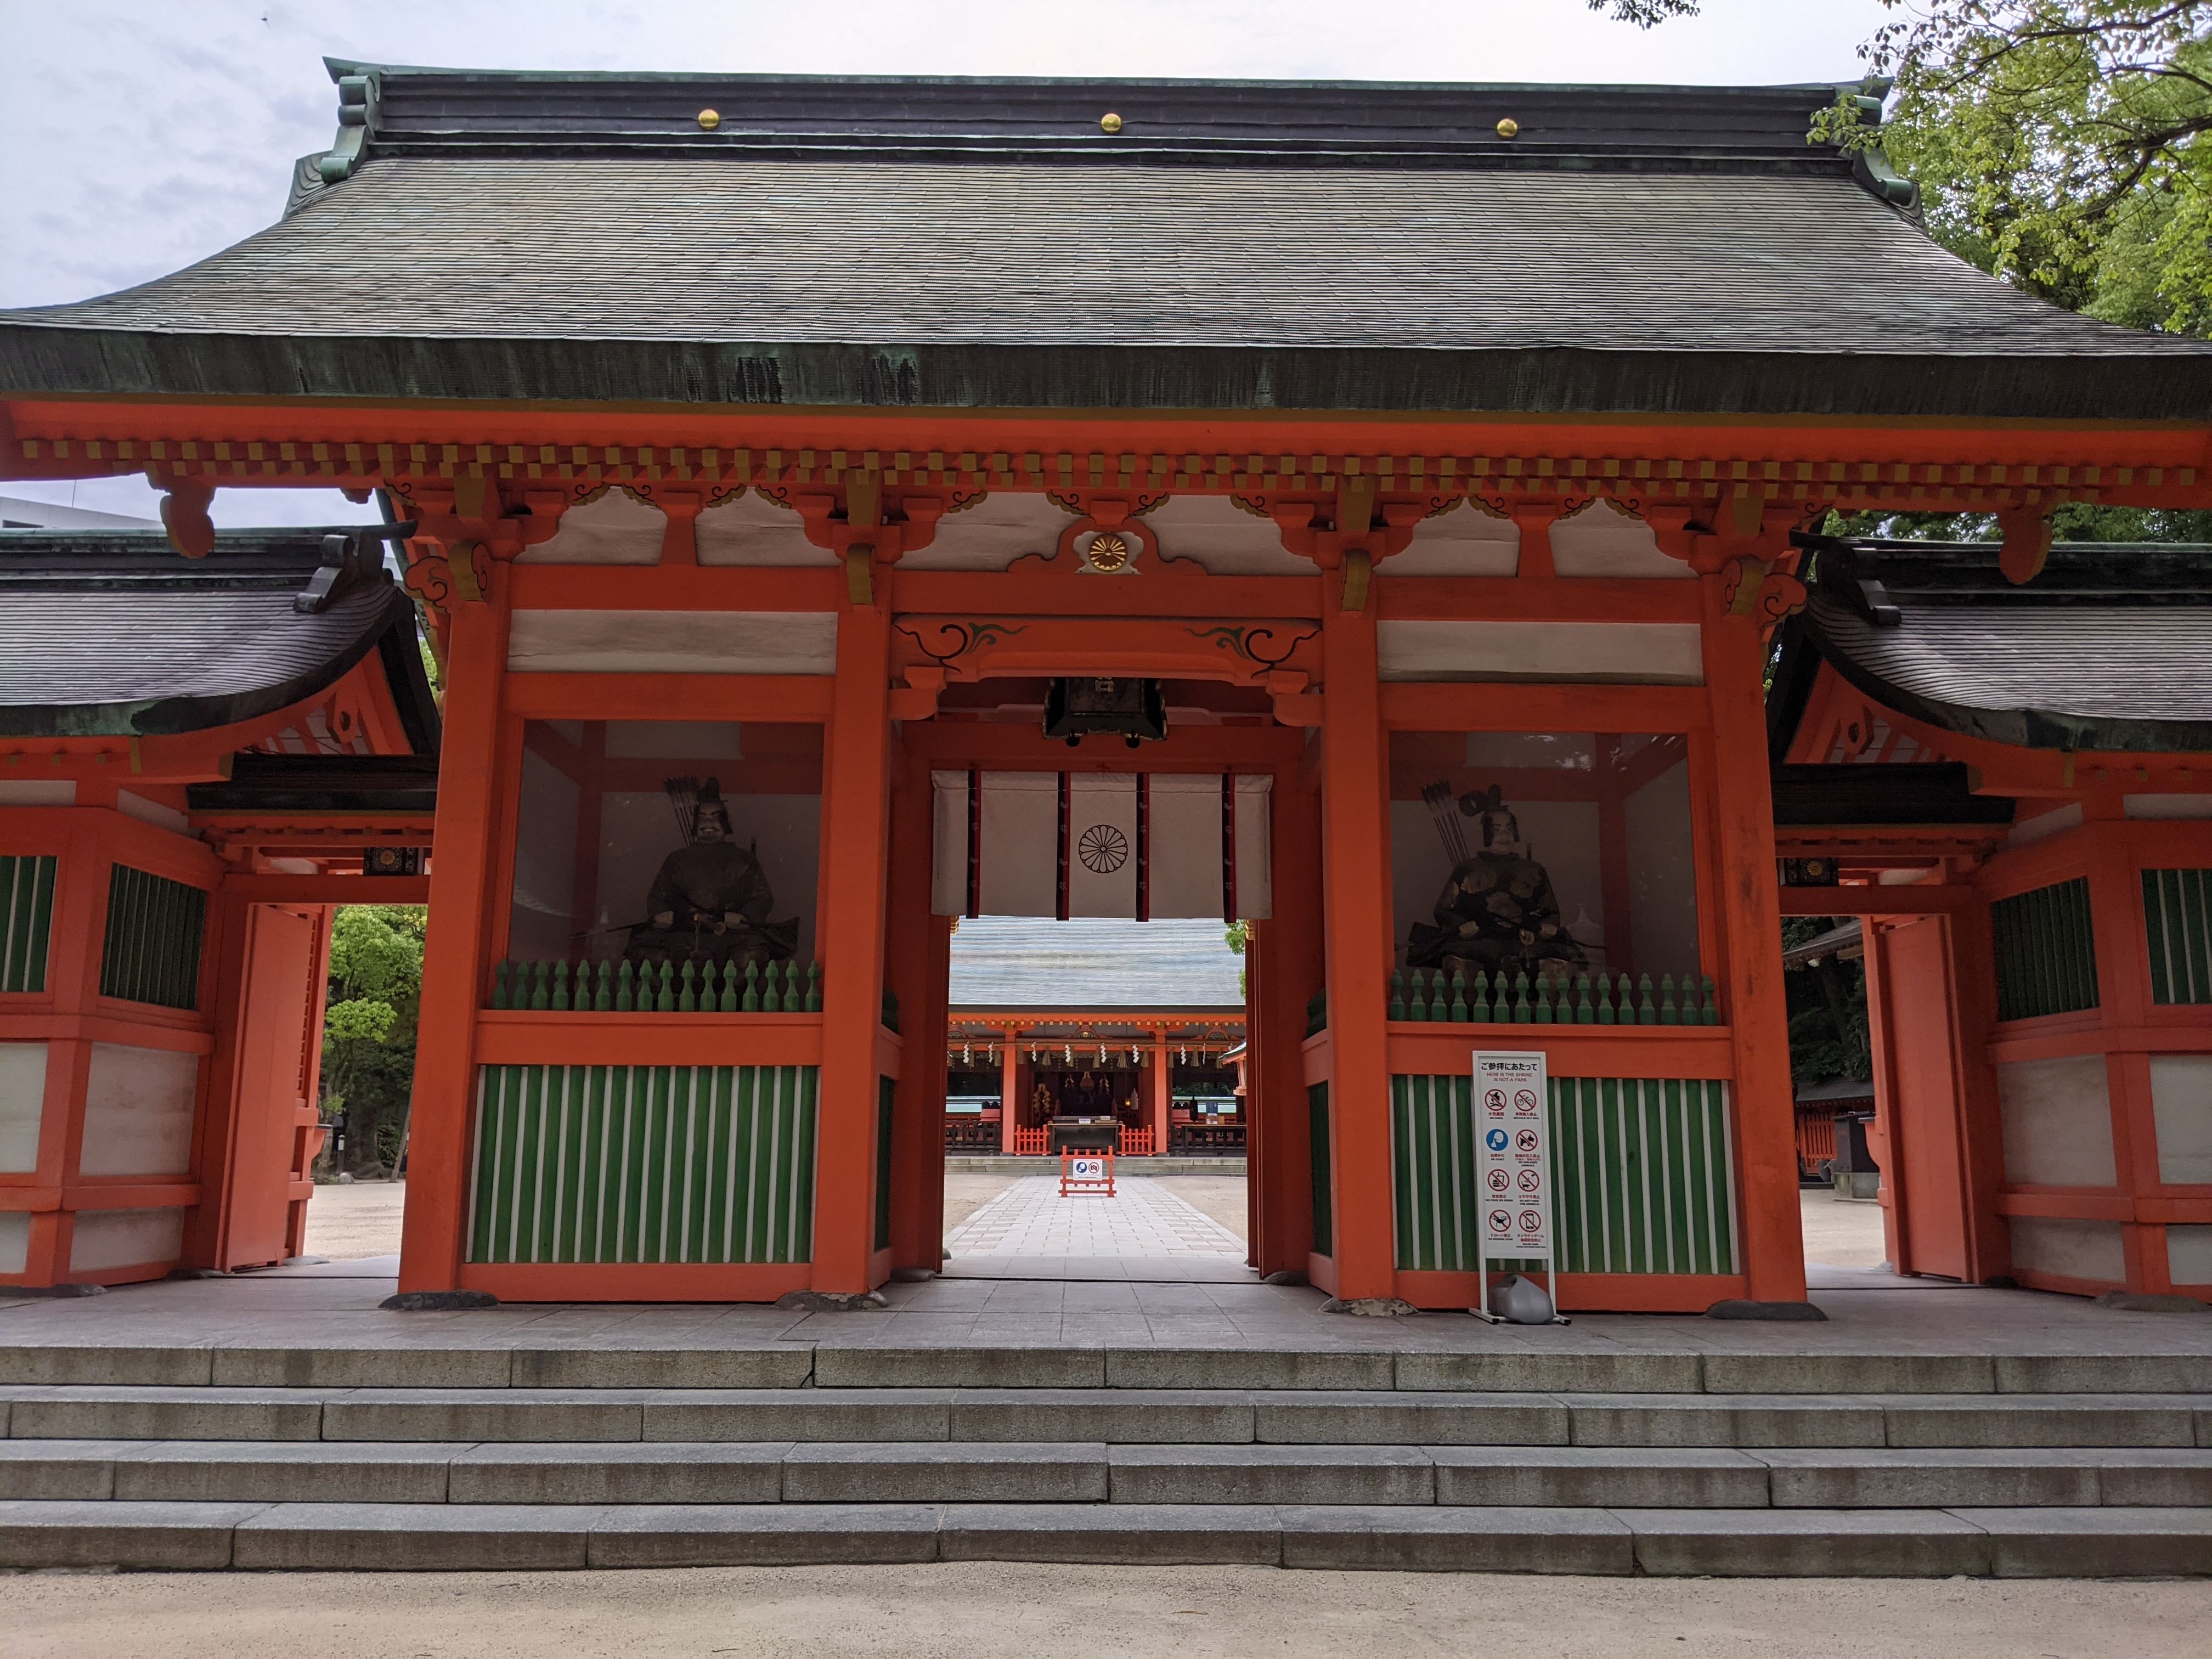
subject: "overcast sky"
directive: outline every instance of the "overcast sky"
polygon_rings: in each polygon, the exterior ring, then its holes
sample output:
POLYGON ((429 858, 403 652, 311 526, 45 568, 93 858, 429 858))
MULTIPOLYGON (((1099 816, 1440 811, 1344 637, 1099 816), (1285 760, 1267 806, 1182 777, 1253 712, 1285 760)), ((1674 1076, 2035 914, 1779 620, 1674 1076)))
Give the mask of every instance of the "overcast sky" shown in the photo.
MULTIPOLYGON (((0 0, 0 307, 66 302, 127 287, 196 261, 265 227, 279 214, 295 157, 329 147, 335 130, 335 96, 322 58, 469 67, 885 74, 1187 76, 1738 84, 1853 79, 1862 71, 1856 49, 1882 15, 1879 0, 1705 0, 1703 16, 1645 33, 1589 12, 1583 0, 382 0, 351 6, 278 0, 0 0)), ((332 492, 252 490, 218 495, 219 523, 314 522, 362 516, 332 492)), ((138 480, 55 486, 0 482, 0 491, 117 512, 149 513, 152 493, 138 480)))

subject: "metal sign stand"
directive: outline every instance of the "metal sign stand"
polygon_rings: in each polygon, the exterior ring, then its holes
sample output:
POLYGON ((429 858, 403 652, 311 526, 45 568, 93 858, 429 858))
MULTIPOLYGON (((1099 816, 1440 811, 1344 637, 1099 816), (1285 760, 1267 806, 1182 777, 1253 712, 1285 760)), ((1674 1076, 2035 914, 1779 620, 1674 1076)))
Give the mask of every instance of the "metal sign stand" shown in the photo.
POLYGON ((1490 1310, 1489 1265, 1493 1257, 1542 1260, 1553 1312, 1549 1323, 1565 1325, 1572 1322, 1558 1313, 1549 1159, 1548 1082, 1546 1054, 1540 1052, 1478 1053, 1474 1055, 1474 1099, 1477 1153, 1477 1237, 1479 1301, 1470 1312, 1490 1324, 1511 1322, 1490 1310))

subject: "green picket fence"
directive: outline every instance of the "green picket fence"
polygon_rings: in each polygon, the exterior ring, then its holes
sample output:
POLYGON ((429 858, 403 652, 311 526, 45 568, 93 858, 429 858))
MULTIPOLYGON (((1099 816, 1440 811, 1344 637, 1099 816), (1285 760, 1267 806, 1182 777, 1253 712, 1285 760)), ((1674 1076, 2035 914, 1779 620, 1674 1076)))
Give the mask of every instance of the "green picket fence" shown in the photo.
POLYGON ((1463 972, 1416 969, 1391 975, 1388 1016, 1391 1020, 1422 1023, 1615 1025, 1718 1025, 1719 1013, 1713 977, 1662 975, 1656 985, 1648 972, 1634 981, 1626 973, 1614 979, 1604 974, 1565 976, 1496 975, 1478 970, 1471 981, 1463 972))
POLYGON ((495 968, 489 1006, 494 1009, 609 1012, 817 1012, 822 1009, 822 963, 789 962, 738 965, 667 962, 635 966, 630 963, 506 959, 495 968))
POLYGON ((709 1263, 805 1261, 811 1256, 818 1067, 613 1066, 484 1066, 478 1070, 469 1260, 480 1263, 709 1263))

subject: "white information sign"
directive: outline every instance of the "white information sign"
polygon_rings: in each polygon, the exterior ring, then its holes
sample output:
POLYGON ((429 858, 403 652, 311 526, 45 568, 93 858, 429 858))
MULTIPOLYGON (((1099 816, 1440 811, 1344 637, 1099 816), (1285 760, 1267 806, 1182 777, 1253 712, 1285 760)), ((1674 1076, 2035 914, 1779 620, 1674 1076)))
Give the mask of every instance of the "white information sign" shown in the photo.
POLYGON ((1068 1176, 1071 1180, 1088 1182, 1103 1182, 1105 1177, 1105 1165, 1103 1158, 1079 1156, 1071 1160, 1068 1166, 1068 1176))
POLYGON ((1474 1063, 1474 1088, 1478 1153, 1480 1270, 1484 1310, 1487 1310, 1489 1263, 1495 1260, 1541 1259, 1549 1276, 1554 1255, 1551 1208, 1547 1060, 1542 1053, 1476 1053, 1474 1063))

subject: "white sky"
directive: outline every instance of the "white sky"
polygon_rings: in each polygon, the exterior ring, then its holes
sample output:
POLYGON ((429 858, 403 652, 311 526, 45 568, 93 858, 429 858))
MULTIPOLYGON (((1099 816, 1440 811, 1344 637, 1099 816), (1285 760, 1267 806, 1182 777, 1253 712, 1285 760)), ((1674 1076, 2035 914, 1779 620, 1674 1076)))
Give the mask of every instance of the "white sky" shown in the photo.
MULTIPOLYGON (((1856 48, 1881 18, 1880 0, 1705 0, 1704 15, 1645 33, 1590 12, 1577 0, 378 0, 352 7, 283 0, 0 0, 0 307, 66 302, 129 286, 192 263, 262 228, 278 216, 294 158, 331 144, 337 102, 321 58, 487 68, 683 70, 805 73, 1031 75, 1744 84, 1850 80, 1862 72, 1856 48)), ((219 523, 326 522, 374 515, 329 491, 222 491, 215 508, 219 523)), ((138 479, 52 485, 8 481, 0 492, 150 515, 153 493, 138 479)))

